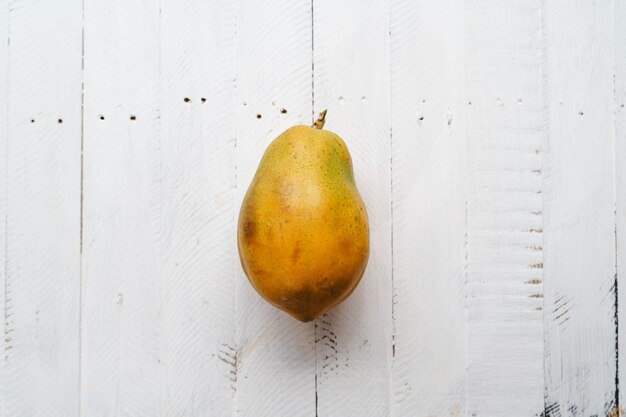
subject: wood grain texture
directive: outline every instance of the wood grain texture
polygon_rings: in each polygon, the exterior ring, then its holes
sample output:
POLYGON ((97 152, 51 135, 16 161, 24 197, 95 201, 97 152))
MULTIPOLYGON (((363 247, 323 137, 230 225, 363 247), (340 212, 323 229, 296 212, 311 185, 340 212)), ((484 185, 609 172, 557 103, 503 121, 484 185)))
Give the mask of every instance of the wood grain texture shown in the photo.
MULTIPOLYGON (((236 116, 237 212, 264 151, 271 141, 286 129, 295 124, 310 124, 312 112, 312 20, 310 0, 298 0, 290 2, 261 2, 242 0, 238 4, 236 30, 236 71, 237 87, 236 116)), ((314 416, 316 411, 315 386, 315 356, 314 323, 301 323, 268 304, 256 293, 239 266, 236 277, 237 356, 236 415, 253 417, 276 416, 314 416)))
POLYGON ((0 407, 1 417, 201 417, 333 417, 367 416, 424 417, 616 417, 626 398, 618 383, 626 378, 626 289, 624 285, 626 253, 626 1, 509 0, 355 0, 233 1, 173 0, 0 0, 0 310, 1 314, 0 407), (309 123, 324 107, 328 109, 326 128, 343 136, 352 154, 357 184, 368 209, 372 249, 368 269, 358 289, 347 301, 313 323, 300 323, 262 300, 249 284, 237 259, 236 230, 240 204, 268 144, 289 126, 309 123))
POLYGON ((162 371, 160 389, 161 416, 232 416, 237 362, 235 338, 235 278, 240 267, 236 252, 235 168, 234 111, 234 9, 232 1, 161 0, 161 103, 160 108, 161 138, 160 210, 161 228, 160 257, 162 302, 161 306, 162 330, 160 341, 162 371))
POLYGON ((615 349, 616 327, 614 322, 615 284, 615 250, 614 195, 615 191, 614 152, 614 53, 613 2, 585 2, 549 1, 545 8, 547 79, 546 97, 547 147, 544 159, 545 176, 544 245, 546 356, 546 414, 550 416, 606 416, 615 401, 616 353, 615 349))
POLYGON ((9 59, 0 61, 2 66, 8 65, 8 84, 0 100, 10 102, 10 108, 5 108, 2 157, 8 159, 4 172, 6 183, 5 242, 6 246, 3 350, 3 416, 37 416, 66 417, 77 416, 79 411, 79 333, 80 221, 81 69, 81 1, 53 1, 44 2, 14 1, 3 6, 9 7, 9 59))
MULTIPOLYGON (((616 181, 615 185, 616 195, 616 256, 618 295, 618 325, 622 325, 618 329, 618 351, 619 381, 626 381, 626 248, 626 51, 626 2, 622 0, 614 0, 614 29, 615 91, 614 103, 615 125, 615 141, 616 181)), ((622 388, 619 392, 619 403, 623 409, 626 404, 626 389, 622 388)))
POLYGON ((466 132, 469 175, 467 214, 468 231, 467 282, 468 309, 467 414, 471 416, 537 416, 544 409, 543 347, 542 175, 542 38, 541 1, 520 0, 508 2, 483 0, 466 3, 465 37, 467 116, 466 132))
POLYGON ((416 2, 395 0, 391 2, 391 79, 393 198, 393 260, 394 334, 392 380, 392 416, 462 416, 465 407, 466 323, 464 288, 466 253, 466 224, 464 115, 465 107, 463 92, 463 34, 464 4, 458 0, 416 2))
POLYGON ((316 112, 328 108, 326 129, 335 132, 344 139, 352 155, 357 186, 367 208, 370 231, 370 255, 366 271, 357 289, 346 301, 317 320, 316 348, 318 416, 389 416, 390 394, 390 370, 392 331, 391 310, 391 199, 389 65, 389 6, 386 0, 368 2, 350 1, 315 0, 313 4, 314 18, 314 104, 316 112))
POLYGON ((83 230, 82 386, 81 391, 81 411, 83 416, 160 416, 160 334, 162 317, 159 313, 161 293, 160 281, 159 140, 159 4, 152 1, 125 2, 120 0, 104 2, 85 0, 84 137, 83 230))

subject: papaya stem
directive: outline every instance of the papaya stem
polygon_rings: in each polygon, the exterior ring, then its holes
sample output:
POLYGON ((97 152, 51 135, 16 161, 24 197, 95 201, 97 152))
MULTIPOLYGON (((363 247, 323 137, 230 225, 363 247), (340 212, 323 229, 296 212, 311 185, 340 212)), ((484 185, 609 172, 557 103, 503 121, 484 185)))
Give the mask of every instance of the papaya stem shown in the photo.
POLYGON ((319 129, 323 129, 325 123, 325 119, 327 112, 327 110, 325 109, 319 114, 318 118, 312 126, 314 128, 319 129))

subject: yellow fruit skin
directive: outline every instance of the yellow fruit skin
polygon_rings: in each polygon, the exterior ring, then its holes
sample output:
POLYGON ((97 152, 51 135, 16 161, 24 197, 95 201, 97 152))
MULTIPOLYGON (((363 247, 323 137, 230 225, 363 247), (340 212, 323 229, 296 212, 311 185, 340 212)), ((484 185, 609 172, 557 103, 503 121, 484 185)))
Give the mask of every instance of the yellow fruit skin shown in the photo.
POLYGON ((238 248, 242 266, 252 285, 264 299, 301 321, 311 321, 347 298, 357 286, 365 270, 369 255, 369 229, 366 209, 355 185, 351 157, 343 140, 331 132, 306 126, 294 126, 275 139, 267 149, 243 201, 238 222, 238 248))

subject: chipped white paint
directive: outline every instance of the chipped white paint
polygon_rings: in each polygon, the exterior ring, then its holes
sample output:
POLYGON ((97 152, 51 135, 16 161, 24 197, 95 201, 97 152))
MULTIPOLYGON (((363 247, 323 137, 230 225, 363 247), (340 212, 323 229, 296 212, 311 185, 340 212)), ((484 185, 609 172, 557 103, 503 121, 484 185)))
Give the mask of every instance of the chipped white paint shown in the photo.
POLYGON ((537 416, 543 411, 543 333, 542 188, 541 170, 542 166, 542 28, 540 0, 518 0, 512 1, 485 0, 467 3, 465 34, 465 87, 467 102, 466 133, 468 166, 467 243, 467 282, 466 291, 468 311, 467 368, 467 414, 488 417, 511 416, 537 416))
POLYGON ((2 401, 4 408, 0 412, 4 416, 34 416, 69 417, 78 415, 79 393, 80 212, 81 82, 81 4, 79 0, 55 0, 43 2, 14 1, 3 4, 3 13, 7 13, 8 39, 3 36, 2 42, 9 45, 1 65, 6 67, 4 94, 0 97, 5 113, 0 131, 3 147, 0 151, 6 163, 2 183, 6 184, 3 247, 6 252, 4 282, 4 322, 2 339, 2 401))
POLYGON ((585 2, 549 1, 545 7, 546 70, 545 116, 547 141, 544 159, 544 252, 546 359, 546 405, 552 417, 569 413, 577 416, 606 415, 615 399, 615 326, 614 321, 615 243, 614 192, 614 55, 612 2, 585 2))
MULTIPOLYGON (((617 371, 625 379, 623 354, 616 370, 615 273, 622 285, 626 262, 626 7, 624 0, 568 2, 564 0, 456 0, 290 1, 225 0, 51 1, 0 0, 0 309, 1 315, 0 416, 17 416, 229 416, 360 416, 573 417, 606 416, 615 405, 617 371), (289 126, 306 123, 322 108, 329 108, 327 127, 345 138, 354 159, 356 180, 368 208, 372 239, 370 263, 361 285, 348 301, 315 322, 304 324, 269 306, 251 288, 239 266, 235 238, 238 208, 267 144, 289 126)), ((626 288, 621 288, 619 322, 625 324, 626 288)), ((623 330, 617 338, 625 352, 623 330)))
MULTIPOLYGON (((619 377, 621 382, 626 380, 626 337, 626 315, 624 308, 626 304, 626 291, 623 277, 626 273, 626 52, 626 18, 626 1, 614 1, 614 14, 613 21, 615 33, 614 37, 615 71, 615 86, 614 111, 615 115, 616 175, 616 222, 617 272, 619 292, 618 307, 619 313, 618 321, 620 326, 619 337, 619 377)), ((619 402, 623 409, 626 402, 626 391, 622 382, 619 393, 619 402)))
POLYGON ((160 233, 161 308, 160 356, 162 368, 160 375, 160 411, 162 416, 231 416, 236 377, 235 310, 235 273, 240 269, 234 249, 235 227, 234 92, 234 4, 229 0, 206 2, 161 0, 160 167, 160 233))
POLYGON ((391 106, 393 162, 393 237, 394 337, 392 379, 392 416, 464 416, 466 400, 466 321, 464 288, 466 256, 466 184, 464 128, 465 124, 463 31, 464 13, 463 0, 432 0, 421 2, 407 0, 391 2, 391 106))
POLYGON ((85 0, 85 27, 83 199, 83 211, 81 415, 99 417, 124 415, 159 416, 160 392, 159 388, 161 345, 160 261, 163 257, 159 243, 160 222, 159 115, 159 6, 150 0, 135 2, 85 0))

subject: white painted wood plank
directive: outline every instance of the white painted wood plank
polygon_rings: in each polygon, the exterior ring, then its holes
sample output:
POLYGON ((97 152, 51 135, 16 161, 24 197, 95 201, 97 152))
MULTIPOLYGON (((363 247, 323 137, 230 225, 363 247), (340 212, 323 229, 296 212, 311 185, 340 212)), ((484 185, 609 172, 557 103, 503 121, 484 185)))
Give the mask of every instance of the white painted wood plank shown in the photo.
POLYGON ((607 415, 615 400, 616 353, 615 348, 616 329, 614 321, 615 243, 614 204, 615 182, 614 161, 614 53, 613 2, 586 2, 550 1, 545 4, 546 56, 546 99, 547 147, 544 159, 545 178, 544 245, 546 359, 546 416, 574 416, 607 415))
POLYGON ((465 194, 466 174, 464 133, 465 119, 463 52, 464 5, 461 0, 429 1, 393 0, 391 4, 391 87, 393 170, 393 257, 394 327, 395 333, 393 367, 392 416, 464 416, 465 397, 466 335, 464 288, 466 253, 466 198, 465 194))
POLYGON ((514 416, 527 417, 541 414, 544 407, 543 337, 542 190, 542 37, 541 0, 518 0, 512 1, 482 0, 466 3, 465 37, 467 117, 466 133, 469 175, 467 215, 468 230, 467 285, 468 308, 467 415, 486 417, 514 416))
MULTIPOLYGON (((616 194, 616 217, 617 279, 618 295, 618 324, 622 326, 618 330, 618 352, 619 380, 626 381, 626 259, 626 23, 626 2, 619 0, 614 2, 614 13, 613 22, 615 32, 614 36, 615 82, 615 112, 616 182, 615 186, 616 194)), ((619 392, 619 403, 623 409, 626 402, 626 390, 622 388, 619 392)))
MULTIPOLYGON (((237 85, 236 117, 237 213, 263 153, 271 141, 290 126, 301 123, 310 124, 312 112, 312 21, 310 0, 299 0, 288 2, 262 2, 243 0, 238 3, 236 47, 237 85)), ((237 268, 237 359, 236 414, 240 416, 315 416, 315 368, 314 323, 302 323, 271 306, 257 294, 247 280, 242 270, 237 268)))
POLYGON ((9 0, 0 0, 0 7, 0 318, 0 334, 2 342, 0 344, 0 410, 5 410, 5 399, 6 371, 5 350, 8 337, 6 322, 6 295, 5 291, 7 262, 6 255, 7 248, 6 243, 7 198, 8 176, 7 166, 8 162, 8 111, 9 107, 8 98, 9 42, 9 0))
POLYGON ((8 66, 9 83, 0 100, 8 99, 8 142, 0 153, 8 159, 6 169, 6 262, 3 348, 4 408, 2 414, 8 416, 78 416, 79 409, 80 202, 81 100, 81 1, 52 0, 44 2, 13 1, 9 5, 10 37, 10 62, 3 60, 1 65, 8 66))
POLYGON ((370 228, 370 255, 366 271, 357 289, 347 300, 317 320, 316 348, 318 416, 388 416, 390 411, 390 371, 392 329, 391 312, 391 164, 389 77, 389 6, 387 0, 381 0, 365 3, 355 0, 338 2, 330 0, 315 0, 313 4, 314 18, 314 106, 316 111, 328 109, 326 128, 344 138, 352 156, 357 185, 367 208, 370 228))
POLYGON ((232 416, 236 376, 235 313, 235 279, 239 266, 235 244, 236 228, 235 190, 234 89, 234 9, 232 1, 161 0, 161 169, 160 184, 161 252, 162 333, 160 337, 162 369, 160 393, 161 416, 232 416))
POLYGON ((83 416, 158 416, 160 405, 160 367, 159 363, 160 321, 159 180, 159 4, 148 0, 132 2, 85 0, 85 64, 83 238, 82 382, 81 409, 83 416))

